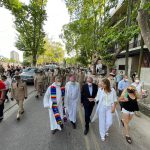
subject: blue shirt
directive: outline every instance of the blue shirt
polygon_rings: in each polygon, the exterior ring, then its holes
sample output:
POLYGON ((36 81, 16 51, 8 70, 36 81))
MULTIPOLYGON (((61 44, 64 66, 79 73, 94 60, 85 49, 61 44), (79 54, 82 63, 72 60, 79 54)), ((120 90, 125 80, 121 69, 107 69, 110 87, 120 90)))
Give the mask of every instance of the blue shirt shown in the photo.
POLYGON ((118 85, 118 89, 121 91, 122 91, 127 88, 130 84, 129 81, 124 81, 124 79, 120 81, 118 85))
POLYGON ((116 78, 116 82, 118 82, 118 83, 123 79, 123 75, 117 75, 116 78))

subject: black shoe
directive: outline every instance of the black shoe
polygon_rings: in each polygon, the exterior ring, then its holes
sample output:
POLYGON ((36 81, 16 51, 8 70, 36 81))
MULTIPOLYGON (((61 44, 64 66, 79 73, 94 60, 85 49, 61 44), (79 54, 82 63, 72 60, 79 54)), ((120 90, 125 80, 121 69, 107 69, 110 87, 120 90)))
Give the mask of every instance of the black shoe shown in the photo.
POLYGON ((86 128, 84 131, 84 135, 87 135, 89 131, 90 130, 86 128))
POLYGON ((24 111, 22 111, 21 114, 24 114, 24 111))
POLYGON ((20 117, 15 118, 18 120, 16 121, 20 121, 20 117))
POLYGON ((71 122, 73 129, 76 129, 76 123, 73 123, 71 120, 71 122))
POLYGON ((60 126, 62 130, 64 127, 64 125, 62 124, 60 126))
POLYGON ((0 118, 0 124, 3 120, 3 117, 0 118))
POLYGON ((39 98, 38 94, 37 96, 36 94, 35 98, 39 98))
POLYGON ((52 130, 52 134, 54 134, 59 130, 56 129, 54 130, 52 130))

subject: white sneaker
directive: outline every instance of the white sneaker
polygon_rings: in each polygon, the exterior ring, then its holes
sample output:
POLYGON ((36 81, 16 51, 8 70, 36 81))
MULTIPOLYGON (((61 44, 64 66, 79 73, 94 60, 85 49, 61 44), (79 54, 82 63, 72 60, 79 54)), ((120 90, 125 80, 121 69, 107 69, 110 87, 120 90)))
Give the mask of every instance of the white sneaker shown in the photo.
POLYGON ((101 142, 102 140, 104 143, 105 139, 106 138, 101 138, 101 142))

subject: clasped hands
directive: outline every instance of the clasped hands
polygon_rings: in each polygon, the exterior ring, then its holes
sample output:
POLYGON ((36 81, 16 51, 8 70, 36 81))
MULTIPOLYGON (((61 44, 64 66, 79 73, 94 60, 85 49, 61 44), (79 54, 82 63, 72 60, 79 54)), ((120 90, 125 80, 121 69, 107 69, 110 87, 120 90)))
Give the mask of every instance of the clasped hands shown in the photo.
POLYGON ((95 98, 89 98, 87 99, 91 102, 95 102, 95 98))

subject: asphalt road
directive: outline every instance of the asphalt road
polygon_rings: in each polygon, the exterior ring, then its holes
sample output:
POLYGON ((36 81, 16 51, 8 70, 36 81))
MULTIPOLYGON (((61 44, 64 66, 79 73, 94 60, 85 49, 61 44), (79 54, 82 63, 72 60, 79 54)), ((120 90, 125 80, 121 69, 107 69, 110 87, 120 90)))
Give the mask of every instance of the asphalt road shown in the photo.
POLYGON ((6 113, 5 112, 5 117, 4 121, 0 125, 0 150, 150 150, 150 133, 149 129, 150 125, 150 119, 142 115, 142 118, 137 118, 135 117, 131 123, 130 127, 131 131, 131 136, 133 140, 133 144, 131 145, 128 144, 125 139, 122 132, 122 127, 119 127, 118 122, 114 116, 114 123, 110 131, 110 135, 105 142, 101 142, 99 136, 98 125, 98 121, 94 122, 95 123, 90 124, 90 133, 85 137, 83 133, 84 127, 83 111, 80 107, 78 114, 77 129, 72 129, 70 122, 65 123, 65 127, 63 131, 59 132, 52 136, 49 126, 49 120, 48 111, 43 108, 42 96, 39 100, 35 99, 35 93, 32 93, 29 97, 25 104, 25 113, 19 122, 16 121, 16 116, 17 106, 15 106, 6 113))

